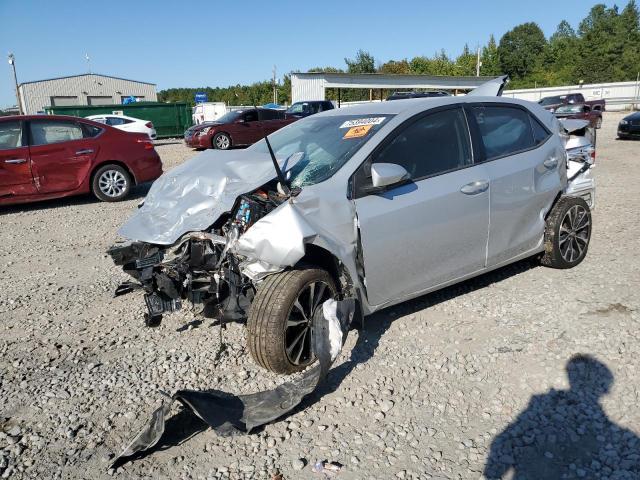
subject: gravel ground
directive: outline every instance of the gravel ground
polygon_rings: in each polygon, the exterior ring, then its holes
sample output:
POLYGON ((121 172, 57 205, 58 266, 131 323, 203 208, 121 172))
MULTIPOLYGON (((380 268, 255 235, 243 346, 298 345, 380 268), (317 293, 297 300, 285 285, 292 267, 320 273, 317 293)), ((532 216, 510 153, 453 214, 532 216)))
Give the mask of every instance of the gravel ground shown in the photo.
MULTIPOLYGON (((2 478, 270 478, 278 469, 286 479, 317 477, 310 468, 317 459, 344 464, 338 478, 396 478, 475 479, 498 475, 514 464, 519 478, 640 478, 639 334, 640 236, 640 142, 613 140, 621 114, 607 113, 599 136, 597 172, 598 190, 592 241, 586 261, 571 271, 540 268, 527 261, 381 312, 367 319, 365 332, 351 332, 347 345, 322 389, 286 420, 276 422, 250 435, 222 438, 176 406, 167 427, 171 438, 160 450, 108 472, 107 463, 148 417, 164 390, 214 388, 237 393, 272 387, 284 380, 254 366, 244 345, 243 325, 230 324, 221 337, 228 348, 219 358, 220 328, 185 311, 167 317, 158 329, 143 327, 143 301, 135 294, 113 299, 114 288, 126 277, 104 253, 116 238, 116 231, 149 188, 137 187, 130 201, 109 205, 85 197, 0 209, 0 472, 2 478), (567 363, 578 353, 594 356, 591 361, 567 363), (565 369, 569 364, 575 379, 569 387, 565 369), (602 384, 611 375, 610 393, 602 384)), ((178 141, 163 141, 157 147, 167 170, 195 155, 178 141)))

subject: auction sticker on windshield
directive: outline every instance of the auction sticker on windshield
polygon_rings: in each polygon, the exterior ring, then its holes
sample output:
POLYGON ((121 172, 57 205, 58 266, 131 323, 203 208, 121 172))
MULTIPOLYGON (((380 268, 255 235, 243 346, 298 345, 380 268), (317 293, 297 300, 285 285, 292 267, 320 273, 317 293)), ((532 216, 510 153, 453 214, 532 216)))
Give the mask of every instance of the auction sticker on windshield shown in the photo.
POLYGON ((374 125, 368 125, 358 126, 352 127, 347 131, 343 137, 343 139, 356 138, 365 136, 374 125))
POLYGON ((382 123, 386 120, 386 117, 371 117, 369 118, 363 118, 345 121, 339 128, 343 129, 344 128, 348 128, 364 126, 369 126, 378 125, 382 123))

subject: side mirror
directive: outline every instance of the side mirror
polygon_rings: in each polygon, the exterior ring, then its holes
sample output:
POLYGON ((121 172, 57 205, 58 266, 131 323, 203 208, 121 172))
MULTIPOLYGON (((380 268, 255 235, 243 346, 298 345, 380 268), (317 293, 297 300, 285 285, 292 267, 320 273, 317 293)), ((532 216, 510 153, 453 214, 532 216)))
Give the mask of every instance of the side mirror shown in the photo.
POLYGON ((372 186, 377 189, 401 183, 411 178, 405 168, 397 164, 389 163, 375 163, 371 165, 372 186))

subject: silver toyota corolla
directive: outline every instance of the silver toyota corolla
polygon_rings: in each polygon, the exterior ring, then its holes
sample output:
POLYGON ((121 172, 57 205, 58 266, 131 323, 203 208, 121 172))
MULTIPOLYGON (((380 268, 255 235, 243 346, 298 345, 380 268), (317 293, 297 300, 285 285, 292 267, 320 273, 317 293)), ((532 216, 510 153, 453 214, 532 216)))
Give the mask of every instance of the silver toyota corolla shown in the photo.
POLYGON ((257 363, 274 372, 289 373, 301 370, 313 361, 311 319, 327 298, 356 297, 364 315, 484 273, 529 256, 538 255, 544 265, 556 268, 571 268, 584 260, 590 239, 594 184, 589 172, 593 154, 584 144, 571 156, 565 148, 570 134, 585 135, 586 125, 578 124, 567 130, 550 113, 534 103, 495 96, 503 84, 497 80, 466 96, 417 99, 367 104, 325 112, 295 122, 245 150, 204 152, 162 176, 152 187, 143 204, 118 233, 130 240, 109 249, 114 261, 137 280, 120 286, 116 294, 143 288, 148 324, 157 323, 163 314, 179 309, 185 300, 202 306, 203 314, 224 319, 247 319, 247 345, 257 363))

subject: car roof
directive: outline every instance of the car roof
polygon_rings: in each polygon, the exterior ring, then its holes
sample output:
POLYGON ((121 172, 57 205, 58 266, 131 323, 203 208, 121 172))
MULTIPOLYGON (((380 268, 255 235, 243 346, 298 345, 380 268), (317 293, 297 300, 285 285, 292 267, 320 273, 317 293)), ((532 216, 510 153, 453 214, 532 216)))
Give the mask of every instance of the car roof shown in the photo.
POLYGON ((456 104, 489 102, 521 105, 531 109, 532 102, 506 97, 459 96, 440 96, 438 97, 428 97, 404 99, 400 99, 392 101, 374 102, 348 106, 320 113, 316 115, 352 115, 385 114, 418 113, 425 110, 442 106, 456 104))
POLYGON ((102 114, 97 114, 84 117, 85 118, 91 119, 105 117, 114 117, 128 119, 134 121, 144 121, 144 120, 137 118, 124 115, 115 114, 111 113, 104 113, 102 114))

